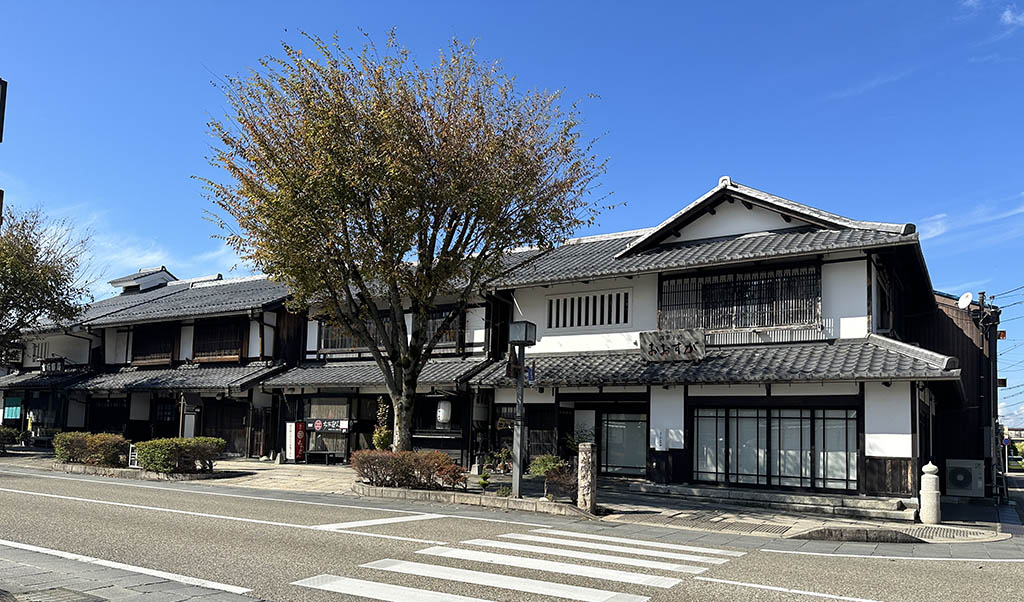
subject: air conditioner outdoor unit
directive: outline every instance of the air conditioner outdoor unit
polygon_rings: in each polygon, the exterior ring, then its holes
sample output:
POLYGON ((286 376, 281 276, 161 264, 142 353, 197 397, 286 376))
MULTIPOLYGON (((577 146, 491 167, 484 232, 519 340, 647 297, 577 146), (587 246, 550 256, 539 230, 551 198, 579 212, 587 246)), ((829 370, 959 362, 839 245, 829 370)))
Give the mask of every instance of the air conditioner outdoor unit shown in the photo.
POLYGON ((961 460, 951 459, 946 461, 946 494, 951 496, 984 497, 985 487, 984 460, 961 460))

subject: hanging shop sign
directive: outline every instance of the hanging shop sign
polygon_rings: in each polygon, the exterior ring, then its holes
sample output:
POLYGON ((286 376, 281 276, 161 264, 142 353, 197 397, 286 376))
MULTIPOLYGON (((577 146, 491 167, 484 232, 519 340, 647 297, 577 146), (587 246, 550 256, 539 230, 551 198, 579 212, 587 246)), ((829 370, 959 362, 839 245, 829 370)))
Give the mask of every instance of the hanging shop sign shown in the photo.
POLYGON ((305 420, 305 427, 307 432, 330 433, 344 433, 348 432, 350 422, 346 419, 311 419, 305 420))
POLYGON ((674 330, 645 331, 639 333, 640 352, 644 360, 651 362, 696 361, 702 360, 706 354, 706 348, 704 331, 700 329, 678 329, 674 330))

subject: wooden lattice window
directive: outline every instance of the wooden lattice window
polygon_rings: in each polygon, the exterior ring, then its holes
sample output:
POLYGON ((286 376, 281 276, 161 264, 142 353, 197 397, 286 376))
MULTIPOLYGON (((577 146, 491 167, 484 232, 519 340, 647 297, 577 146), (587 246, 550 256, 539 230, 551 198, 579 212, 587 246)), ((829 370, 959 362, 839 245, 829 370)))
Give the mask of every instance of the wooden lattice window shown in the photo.
MULTIPOLYGON (((439 339, 437 345, 442 347, 459 346, 461 345, 463 331, 462 316, 456 316, 448 327, 443 330, 439 339)), ((428 318, 427 329, 427 340, 431 338, 453 310, 441 308, 431 312, 428 318)))
MULTIPOLYGON (((322 352, 359 350, 357 349, 368 349, 361 341, 344 326, 332 322, 321 321, 319 331, 319 348, 322 352)), ((379 341, 383 338, 379 335, 375 322, 368 320, 366 326, 374 340, 379 341)), ((385 329, 389 328, 389 318, 383 314, 381 318, 385 325, 385 329)))
POLYGON ((175 324, 154 324, 138 326, 132 330, 132 356, 131 363, 135 365, 162 365, 171 363, 174 349, 174 338, 175 324))
POLYGON ((693 277, 668 277, 661 280, 659 323, 660 329, 676 329, 699 328, 711 331, 755 328, 820 325, 821 319, 821 282, 820 267, 815 265, 789 268, 693 277))
POLYGON ((193 345, 193 359, 197 361, 238 361, 242 355, 245 322, 241 320, 217 320, 211 321, 197 322, 195 328, 195 337, 193 345))
POLYGON ((554 330, 581 329, 599 329, 603 327, 629 326, 631 322, 630 307, 631 288, 564 295, 547 296, 547 316, 546 323, 547 329, 554 330))

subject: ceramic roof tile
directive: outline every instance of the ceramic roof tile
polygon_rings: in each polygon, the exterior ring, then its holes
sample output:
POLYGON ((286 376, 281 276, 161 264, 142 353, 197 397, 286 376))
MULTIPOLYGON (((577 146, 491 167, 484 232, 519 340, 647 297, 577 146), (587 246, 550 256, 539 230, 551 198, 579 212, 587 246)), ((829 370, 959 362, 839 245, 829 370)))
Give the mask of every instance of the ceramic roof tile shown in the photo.
POLYGON ((46 373, 39 371, 33 371, 8 374, 0 377, 0 390, 34 389, 33 390, 56 388, 62 388, 86 377, 89 373, 85 372, 61 373, 46 373))
MULTIPOLYGON (((381 386, 385 385, 382 373, 374 361, 336 361, 309 363, 303 364, 271 379, 264 383, 263 387, 338 387, 381 386)), ((488 362, 485 358, 450 359, 446 358, 429 359, 420 376, 419 384, 428 386, 435 385, 457 385, 475 373, 488 362)))
POLYGON ((132 367, 125 368, 113 373, 97 374, 68 388, 75 390, 140 391, 168 390, 187 391, 220 390, 239 391, 250 389, 261 381, 281 370, 283 366, 270 364, 266 362, 255 362, 245 366, 205 366, 189 364, 175 368, 155 369, 132 367))

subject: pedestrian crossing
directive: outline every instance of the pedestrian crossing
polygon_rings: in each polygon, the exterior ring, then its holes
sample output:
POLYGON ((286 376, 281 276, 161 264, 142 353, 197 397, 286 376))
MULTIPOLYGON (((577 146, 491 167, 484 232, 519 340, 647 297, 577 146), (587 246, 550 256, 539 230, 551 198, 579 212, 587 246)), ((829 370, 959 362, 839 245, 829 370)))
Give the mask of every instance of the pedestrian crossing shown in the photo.
POLYGON ((655 591, 669 590, 681 584, 687 575, 695 575, 744 555, 737 551, 563 530, 542 528, 526 533, 504 533, 493 539, 469 539, 456 543, 432 546, 416 550, 416 560, 384 558, 364 563, 359 567, 380 576, 372 580, 330 575, 320 575, 296 581, 293 585, 371 600, 402 602, 488 602, 512 599, 509 593, 534 594, 543 598, 587 602, 647 602, 655 591), (401 576, 411 583, 433 583, 430 589, 392 583, 401 576), (568 582, 573 578, 582 578, 584 585, 568 582), (474 594, 447 593, 448 588, 474 594))

